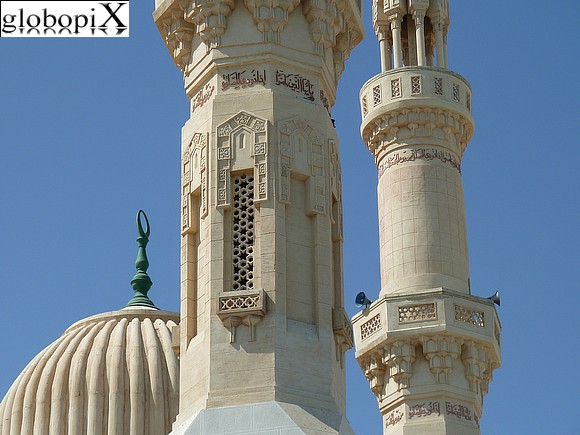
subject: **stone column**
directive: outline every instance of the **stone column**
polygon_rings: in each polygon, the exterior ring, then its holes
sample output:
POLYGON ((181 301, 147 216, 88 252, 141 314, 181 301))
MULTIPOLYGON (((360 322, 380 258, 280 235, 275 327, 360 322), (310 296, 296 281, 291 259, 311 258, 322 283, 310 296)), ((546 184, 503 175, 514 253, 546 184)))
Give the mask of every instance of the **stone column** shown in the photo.
POLYGON ((391 24, 391 28, 393 43, 393 58, 394 68, 399 68, 403 66, 402 58, 403 60, 401 37, 401 28, 402 18, 398 13, 389 17, 391 24))
POLYGON ((443 36, 443 32, 442 25, 440 17, 434 17, 433 21, 435 36, 436 51, 437 67, 441 68, 445 67, 445 58, 443 36))
POLYGON ((425 66, 427 63, 426 58, 424 24, 425 11, 421 10, 414 10, 413 17, 415 22, 416 32, 417 54, 417 62, 418 66, 425 66))
POLYGON ((392 45, 389 36, 389 29, 385 26, 379 26, 376 31, 379 43, 381 59, 381 71, 385 72, 392 69, 392 45))

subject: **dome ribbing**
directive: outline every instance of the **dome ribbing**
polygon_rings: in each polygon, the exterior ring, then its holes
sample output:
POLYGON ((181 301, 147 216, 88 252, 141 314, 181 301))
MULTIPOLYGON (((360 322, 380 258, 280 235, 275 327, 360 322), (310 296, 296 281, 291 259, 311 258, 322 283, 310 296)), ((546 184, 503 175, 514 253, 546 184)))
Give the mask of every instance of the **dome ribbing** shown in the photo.
POLYGON ((0 431, 3 435, 30 434, 88 435, 113 434, 159 435, 169 433, 178 411, 179 361, 172 347, 171 329, 179 322, 179 313, 137 308, 101 314, 79 321, 66 330, 64 334, 34 358, 15 381, 0 405, 0 431))

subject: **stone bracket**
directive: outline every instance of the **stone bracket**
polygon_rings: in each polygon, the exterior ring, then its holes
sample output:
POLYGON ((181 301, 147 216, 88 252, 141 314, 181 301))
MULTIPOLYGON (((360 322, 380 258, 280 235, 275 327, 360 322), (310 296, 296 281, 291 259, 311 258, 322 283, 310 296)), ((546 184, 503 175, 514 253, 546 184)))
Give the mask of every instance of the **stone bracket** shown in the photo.
POLYGON ((257 289, 253 290, 231 291, 219 293, 217 314, 224 324, 229 329, 230 335, 230 343, 235 343, 237 326, 244 323, 249 329, 249 337, 248 341, 252 342, 255 338, 255 325, 261 321, 266 312, 265 293, 263 289, 257 289))
POLYGON ((333 324, 333 330, 336 346, 336 355, 337 361, 341 361, 341 367, 343 362, 342 356, 346 350, 351 349, 354 341, 352 325, 344 308, 340 307, 338 308, 334 308, 332 312, 333 324))

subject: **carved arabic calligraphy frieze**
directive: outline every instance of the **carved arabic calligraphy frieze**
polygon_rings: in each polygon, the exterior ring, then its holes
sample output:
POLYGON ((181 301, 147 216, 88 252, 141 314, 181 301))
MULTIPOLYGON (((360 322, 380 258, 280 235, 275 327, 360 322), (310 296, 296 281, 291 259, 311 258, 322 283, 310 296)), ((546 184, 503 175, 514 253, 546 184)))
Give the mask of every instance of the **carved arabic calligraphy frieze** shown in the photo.
POLYGON ((215 86, 208 83, 204 87, 199 90, 191 100, 191 109, 192 115, 197 108, 201 108, 210 99, 213 94, 215 90, 215 86))
POLYGON ((461 173, 460 163, 452 153, 434 149, 411 149, 393 153, 388 156, 387 159, 380 164, 378 170, 378 174, 379 178, 383 175, 386 170, 392 167, 403 163, 416 161, 417 160, 438 160, 449 165, 461 173))
POLYGON ((399 410, 395 410, 388 415, 385 420, 386 421, 385 426, 386 427, 390 426, 394 426, 401 421, 403 417, 403 413, 399 410))
POLYGON ((258 70, 254 69, 250 71, 246 70, 238 71, 233 71, 227 74, 223 74, 222 77, 221 90, 226 91, 231 88, 236 90, 243 89, 257 85, 266 86, 267 75, 266 74, 266 70, 258 70))
POLYGON ((472 421, 472 415, 471 410, 467 407, 458 404, 454 404, 450 402, 446 402, 446 415, 454 415, 458 418, 467 420, 468 421, 472 421))
POLYGON ((309 79, 298 74, 286 73, 282 70, 277 70, 275 74, 275 84, 278 86, 283 86, 288 88, 296 93, 302 94, 304 98, 311 101, 315 101, 314 92, 314 86, 309 79))
POLYGON ((408 417, 411 419, 415 417, 425 417, 429 416, 433 414, 437 414, 437 416, 440 416, 440 406, 439 402, 429 402, 427 406, 425 403, 414 405, 409 407, 408 417))

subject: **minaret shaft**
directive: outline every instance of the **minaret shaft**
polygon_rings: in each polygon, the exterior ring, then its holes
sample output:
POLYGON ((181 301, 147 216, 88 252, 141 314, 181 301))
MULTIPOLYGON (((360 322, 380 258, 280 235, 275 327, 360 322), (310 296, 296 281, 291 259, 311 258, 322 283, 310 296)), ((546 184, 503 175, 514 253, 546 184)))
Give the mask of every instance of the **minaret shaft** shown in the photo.
POLYGON ((357 359, 383 414, 383 434, 478 434, 483 402, 493 370, 500 365, 500 323, 492 301, 471 295, 463 187, 461 177, 461 158, 474 130, 471 87, 465 79, 447 69, 446 38, 449 21, 447 1, 421 0, 377 0, 374 4, 374 27, 380 42, 382 73, 369 80, 361 89, 362 137, 375 159, 378 170, 378 197, 381 277, 380 298, 353 318, 357 359), (385 37, 389 26, 391 30, 392 42, 385 37), (392 51, 385 46, 392 43, 392 51))
POLYGON ((173 433, 256 433, 266 430, 323 430, 327 433, 351 433, 346 417, 344 352, 352 345, 352 327, 344 311, 342 267, 342 196, 338 139, 330 115, 338 81, 350 52, 363 36, 360 6, 355 0, 283 1, 273 3, 262 0, 200 2, 169 0, 158 2, 154 17, 176 64, 184 73, 185 89, 190 102, 190 116, 182 131, 182 262, 180 348, 181 379, 180 412, 173 433), (266 418, 255 418, 261 412, 266 418))

